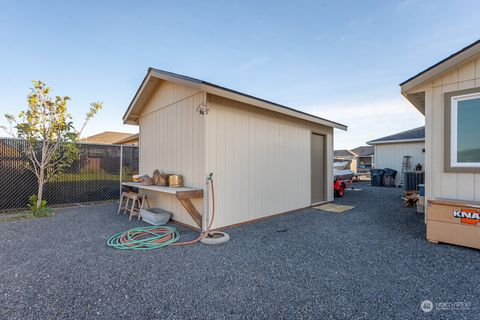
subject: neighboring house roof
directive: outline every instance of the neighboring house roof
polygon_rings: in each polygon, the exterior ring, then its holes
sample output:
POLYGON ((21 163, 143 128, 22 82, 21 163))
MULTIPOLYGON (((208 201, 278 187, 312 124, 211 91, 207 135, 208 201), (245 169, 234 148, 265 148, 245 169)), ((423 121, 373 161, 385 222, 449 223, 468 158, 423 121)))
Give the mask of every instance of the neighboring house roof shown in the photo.
POLYGON ((138 115, 132 115, 132 110, 136 108, 137 103, 141 106, 155 90, 156 86, 156 79, 168 81, 181 85, 197 89, 202 92, 206 92, 211 94, 241 102, 283 114, 316 123, 344 130, 347 130, 347 126, 339 123, 335 122, 313 115, 279 104, 259 98, 198 79, 166 71, 149 68, 147 74, 142 82, 123 117, 124 123, 133 124, 138 124, 138 115))
POLYGON ((356 154, 349 150, 343 149, 345 150, 334 150, 334 157, 355 157, 356 155, 356 154))
POLYGON ((443 73, 452 69, 461 63, 465 62, 468 59, 472 58, 480 53, 480 40, 479 40, 462 49, 456 52, 444 59, 414 76, 408 79, 400 84, 402 94, 421 112, 425 115, 425 99, 424 92, 414 92, 414 89, 438 76, 443 73))
POLYGON ((94 143, 105 144, 114 144, 121 140, 131 136, 132 135, 131 133, 121 132, 106 131, 90 136, 79 140, 82 142, 94 143))
POLYGON ((367 142, 367 144, 371 145, 380 144, 392 143, 411 142, 418 142, 425 141, 425 127, 423 126, 421 127, 405 131, 395 134, 387 136, 367 142))
POLYGON ((0 139, 0 148, 2 152, 3 157, 22 157, 22 152, 18 149, 22 147, 17 144, 22 140, 20 140, 8 138, 2 141, 0 139))
POLYGON ((372 146, 361 146, 351 150, 353 152, 359 156, 360 157, 365 157, 372 156, 374 153, 374 147, 372 146))
POLYGON ((139 135, 137 132, 136 134, 132 134, 129 136, 125 138, 119 140, 113 143, 118 144, 133 144, 138 143, 139 139, 139 135))

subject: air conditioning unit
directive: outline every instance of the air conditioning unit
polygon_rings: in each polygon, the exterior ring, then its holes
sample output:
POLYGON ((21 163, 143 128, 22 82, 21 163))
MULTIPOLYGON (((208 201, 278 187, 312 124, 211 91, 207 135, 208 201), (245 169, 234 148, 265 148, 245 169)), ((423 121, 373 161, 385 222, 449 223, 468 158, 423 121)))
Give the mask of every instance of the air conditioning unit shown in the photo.
POLYGON ((418 192, 419 188, 418 185, 420 184, 424 184, 425 180, 425 174, 422 170, 422 172, 405 172, 403 173, 404 177, 404 182, 403 186, 405 191, 417 190, 418 192))

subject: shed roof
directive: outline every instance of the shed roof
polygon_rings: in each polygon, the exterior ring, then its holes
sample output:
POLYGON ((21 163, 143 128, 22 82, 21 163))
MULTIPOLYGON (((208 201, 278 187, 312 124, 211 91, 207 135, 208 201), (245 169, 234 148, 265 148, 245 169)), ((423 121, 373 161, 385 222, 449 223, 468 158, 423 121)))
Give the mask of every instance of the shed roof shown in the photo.
POLYGON ((372 146, 361 146, 351 150, 353 152, 359 156, 360 157, 365 157, 372 156, 374 153, 374 147, 372 146))
POLYGON ((367 142, 367 144, 371 145, 380 144, 392 143, 411 142, 418 142, 425 141, 425 126, 420 127, 405 131, 395 134, 387 136, 367 142))
POLYGON ((138 124, 138 116, 132 115, 132 111, 142 107, 138 100, 145 101, 153 93, 155 80, 158 79, 172 82, 178 84, 199 89, 201 91, 249 104, 293 117, 335 128, 346 130, 348 126, 332 121, 298 110, 280 104, 256 97, 230 89, 205 81, 187 76, 153 68, 149 68, 147 74, 142 82, 123 117, 124 123, 133 124, 138 124))

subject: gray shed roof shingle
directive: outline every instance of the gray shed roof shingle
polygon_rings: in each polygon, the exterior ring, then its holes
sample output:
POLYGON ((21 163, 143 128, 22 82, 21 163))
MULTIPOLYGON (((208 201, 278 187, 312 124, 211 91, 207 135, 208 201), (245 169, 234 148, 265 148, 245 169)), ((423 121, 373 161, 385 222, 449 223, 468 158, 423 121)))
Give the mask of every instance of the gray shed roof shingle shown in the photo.
POLYGON ((425 140, 425 126, 405 131, 395 134, 387 136, 367 142, 367 144, 374 145, 374 144, 385 143, 389 143, 405 141, 418 140, 418 141, 425 140))

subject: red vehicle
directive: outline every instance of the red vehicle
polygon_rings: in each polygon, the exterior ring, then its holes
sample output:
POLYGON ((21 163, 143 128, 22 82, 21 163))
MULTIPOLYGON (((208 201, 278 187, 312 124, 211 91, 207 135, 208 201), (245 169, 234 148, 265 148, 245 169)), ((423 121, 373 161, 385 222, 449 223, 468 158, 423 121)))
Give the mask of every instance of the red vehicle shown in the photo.
POLYGON ((335 196, 339 197, 343 197, 345 193, 345 189, 352 186, 353 180, 356 175, 350 168, 350 162, 344 161, 346 162, 340 162, 334 163, 334 168, 333 172, 334 180, 334 192, 335 196))
POLYGON ((352 186, 352 178, 349 179, 351 180, 346 180, 340 179, 335 177, 334 184, 334 193, 336 197, 343 197, 345 193, 345 189, 352 186))

